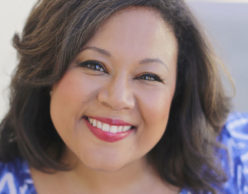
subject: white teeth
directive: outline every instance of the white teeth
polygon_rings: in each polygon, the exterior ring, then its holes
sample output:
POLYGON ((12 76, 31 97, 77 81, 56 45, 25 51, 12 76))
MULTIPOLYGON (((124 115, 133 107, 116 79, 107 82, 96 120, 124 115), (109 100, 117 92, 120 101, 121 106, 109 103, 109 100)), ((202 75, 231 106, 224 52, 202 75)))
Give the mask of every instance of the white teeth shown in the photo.
POLYGON ((123 128, 124 130, 123 126, 119 126, 118 125, 117 132, 121 132, 124 131, 123 128))
POLYGON ((91 125, 100 129, 104 131, 114 133, 123 132, 127 131, 131 129, 131 126, 120 126, 110 125, 102 122, 95 119, 89 118, 89 121, 91 125))
POLYGON ((112 133, 117 133, 117 126, 111 126, 110 131, 112 133))
POLYGON ((110 130, 110 126, 108 124, 104 123, 102 127, 102 130, 105 131, 109 132, 110 130))
POLYGON ((93 119, 89 118, 89 121, 92 125, 93 123, 93 119))
POLYGON ((102 123, 99 121, 97 121, 97 128, 102 128, 102 123))
POLYGON ((96 127, 97 125, 97 124, 96 120, 93 120, 93 126, 96 127))
POLYGON ((124 126, 124 131, 129 131, 127 130, 131 129, 131 126, 124 126))

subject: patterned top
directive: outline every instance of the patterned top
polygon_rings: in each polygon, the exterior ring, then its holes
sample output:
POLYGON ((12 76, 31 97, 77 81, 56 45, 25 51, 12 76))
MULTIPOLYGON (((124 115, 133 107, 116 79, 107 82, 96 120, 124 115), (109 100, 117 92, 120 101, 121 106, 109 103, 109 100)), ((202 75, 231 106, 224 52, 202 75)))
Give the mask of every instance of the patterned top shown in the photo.
POLYGON ((31 179, 29 168, 26 162, 22 162, 22 160, 18 159, 14 161, 9 163, 0 163, 0 194, 36 194, 35 187, 34 188, 32 177, 31 179))
MULTIPOLYGON (((230 160, 227 163, 227 156, 223 154, 222 164, 227 173, 229 179, 219 191, 220 194, 248 194, 248 114, 233 113, 229 116, 220 136, 220 140, 227 148, 229 152, 229 156, 230 160)), ((16 159, 15 161, 5 164, 0 162, 0 194, 37 194, 32 180, 27 162, 23 162, 22 160, 16 159)), ((179 194, 190 194, 191 192, 183 188, 179 194)))

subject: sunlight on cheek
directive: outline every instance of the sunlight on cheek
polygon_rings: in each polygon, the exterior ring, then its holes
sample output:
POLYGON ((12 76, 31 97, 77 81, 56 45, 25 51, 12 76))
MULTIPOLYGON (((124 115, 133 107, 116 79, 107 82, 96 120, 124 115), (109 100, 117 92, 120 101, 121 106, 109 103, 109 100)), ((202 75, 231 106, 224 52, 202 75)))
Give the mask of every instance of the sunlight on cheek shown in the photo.
POLYGON ((162 90, 154 90, 146 93, 140 97, 140 102, 142 102, 142 105, 139 107, 141 107, 146 111, 141 111, 146 114, 145 118, 152 118, 151 121, 148 122, 154 124, 152 125, 159 123, 166 123, 170 110, 170 108, 174 92, 173 94, 168 88, 166 90, 165 88, 162 90))

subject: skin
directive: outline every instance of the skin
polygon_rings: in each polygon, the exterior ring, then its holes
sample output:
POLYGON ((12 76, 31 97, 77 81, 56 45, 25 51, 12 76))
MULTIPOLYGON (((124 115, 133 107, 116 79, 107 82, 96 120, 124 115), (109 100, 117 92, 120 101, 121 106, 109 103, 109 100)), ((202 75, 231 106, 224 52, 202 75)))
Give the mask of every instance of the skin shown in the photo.
POLYGON ((178 51, 176 38, 171 28, 156 11, 146 8, 129 8, 118 12, 105 22, 89 42, 83 48, 60 81, 54 85, 51 96, 50 112, 53 123, 57 131, 67 146, 67 150, 64 156, 64 161, 74 165, 73 171, 65 172, 60 172, 50 175, 31 169, 32 174, 37 191, 41 193, 50 193, 49 191, 60 193, 136 193, 177 193, 178 189, 171 186, 162 181, 146 160, 146 155, 158 142, 165 132, 176 83, 176 68, 178 51), (95 116, 122 120, 137 127, 127 138, 113 143, 106 142, 98 139, 88 128, 81 116, 95 116), (86 60, 95 60, 104 65, 104 72, 78 65, 86 60), (152 80, 158 76, 161 80, 152 80), (148 75, 148 71, 152 76, 148 75))

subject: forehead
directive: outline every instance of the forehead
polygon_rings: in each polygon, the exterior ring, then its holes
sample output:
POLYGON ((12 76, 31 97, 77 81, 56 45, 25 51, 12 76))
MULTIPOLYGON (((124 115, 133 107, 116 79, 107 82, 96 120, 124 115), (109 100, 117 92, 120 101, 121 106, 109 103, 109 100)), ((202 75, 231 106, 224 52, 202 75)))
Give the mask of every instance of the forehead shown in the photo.
POLYGON ((177 50, 177 41, 172 28, 168 23, 164 21, 159 12, 155 10, 150 8, 140 7, 131 7, 117 12, 114 14, 102 24, 93 37, 85 46, 97 46, 111 51, 116 53, 121 52, 131 51, 135 55, 142 53, 146 55, 154 53, 160 53, 163 51, 171 52, 171 54, 177 50))

